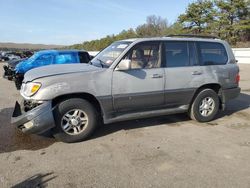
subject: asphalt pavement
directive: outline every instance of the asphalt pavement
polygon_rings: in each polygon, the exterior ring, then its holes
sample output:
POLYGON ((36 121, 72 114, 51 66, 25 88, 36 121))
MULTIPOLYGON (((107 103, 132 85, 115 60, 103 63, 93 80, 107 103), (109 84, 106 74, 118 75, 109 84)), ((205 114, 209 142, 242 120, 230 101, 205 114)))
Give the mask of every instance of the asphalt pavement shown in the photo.
MULTIPOLYGON (((109 187, 182 187, 209 187, 228 188, 233 187, 250 188, 250 182, 250 65, 240 65, 242 92, 238 98, 228 103, 226 111, 220 113, 215 121, 207 123, 199 123, 189 119, 185 114, 167 116, 105 125, 99 128, 91 139, 84 142, 69 144, 57 142, 49 135, 40 136, 23 134, 10 125, 10 119, 15 102, 21 96, 15 88, 14 83, 0 77, 0 187, 109 187)), ((1 62, 0 64, 0 75, 3 74, 1 62)))

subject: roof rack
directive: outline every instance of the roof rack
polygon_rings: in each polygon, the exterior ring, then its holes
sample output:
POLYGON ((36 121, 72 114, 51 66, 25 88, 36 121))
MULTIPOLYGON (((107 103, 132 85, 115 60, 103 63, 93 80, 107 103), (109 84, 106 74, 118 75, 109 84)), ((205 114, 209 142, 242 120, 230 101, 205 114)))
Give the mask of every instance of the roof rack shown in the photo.
POLYGON ((215 39, 219 39, 219 37, 210 35, 202 35, 188 34, 176 34, 178 35, 171 34, 173 35, 168 35, 165 37, 185 37, 200 38, 204 38, 215 39))

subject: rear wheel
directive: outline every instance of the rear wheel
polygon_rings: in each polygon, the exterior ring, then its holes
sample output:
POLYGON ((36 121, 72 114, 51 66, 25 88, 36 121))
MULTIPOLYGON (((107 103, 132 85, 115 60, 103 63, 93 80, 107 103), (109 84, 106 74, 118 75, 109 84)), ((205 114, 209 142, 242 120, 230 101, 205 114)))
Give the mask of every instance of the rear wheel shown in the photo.
POLYGON ((214 90, 210 89, 205 89, 198 93, 198 94, 195 98, 189 111, 189 115, 191 119, 201 122, 207 122, 213 120, 217 114, 219 109, 219 98, 217 94, 214 90))
POLYGON ((88 138, 94 131, 97 126, 98 122, 98 114, 95 108, 86 100, 78 98, 73 98, 75 99, 68 99, 63 101, 59 103, 55 109, 54 114, 56 126, 52 131, 55 138, 61 141, 71 143, 71 142, 75 142, 82 141, 88 138))

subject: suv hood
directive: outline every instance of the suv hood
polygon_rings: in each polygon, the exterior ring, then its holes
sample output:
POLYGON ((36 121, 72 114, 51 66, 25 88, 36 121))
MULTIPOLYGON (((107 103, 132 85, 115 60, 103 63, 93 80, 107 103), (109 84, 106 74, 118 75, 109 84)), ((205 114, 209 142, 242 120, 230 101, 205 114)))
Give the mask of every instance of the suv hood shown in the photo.
POLYGON ((98 70, 100 70, 100 68, 94 66, 89 64, 58 64, 56 65, 50 65, 37 68, 31 70, 26 73, 24 78, 24 82, 31 81, 32 81, 35 79, 41 78, 44 77, 52 76, 65 74, 83 72, 88 72, 98 70))

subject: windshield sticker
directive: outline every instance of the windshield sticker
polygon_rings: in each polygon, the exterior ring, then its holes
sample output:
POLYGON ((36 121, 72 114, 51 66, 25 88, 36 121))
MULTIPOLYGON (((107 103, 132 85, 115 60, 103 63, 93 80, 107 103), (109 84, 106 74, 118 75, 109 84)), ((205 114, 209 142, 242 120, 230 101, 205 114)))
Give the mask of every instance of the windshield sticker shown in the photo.
POLYGON ((126 44, 121 44, 117 46, 117 48, 122 49, 126 48, 128 45, 126 44))

